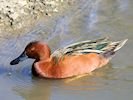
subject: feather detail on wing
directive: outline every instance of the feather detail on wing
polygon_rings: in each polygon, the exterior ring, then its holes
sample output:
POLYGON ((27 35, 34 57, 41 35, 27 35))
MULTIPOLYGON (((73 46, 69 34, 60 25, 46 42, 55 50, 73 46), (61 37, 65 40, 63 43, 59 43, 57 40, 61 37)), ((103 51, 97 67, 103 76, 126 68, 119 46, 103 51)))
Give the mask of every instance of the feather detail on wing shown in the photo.
POLYGON ((93 53, 103 54, 108 51, 113 50, 115 52, 118 50, 126 43, 127 39, 123 41, 119 41, 115 42, 110 41, 108 38, 101 38, 103 39, 91 40, 83 41, 72 44, 60 49, 58 49, 54 52, 53 53, 51 56, 54 57, 58 57, 56 58, 61 57, 63 57, 65 55, 80 55, 84 54, 93 53))

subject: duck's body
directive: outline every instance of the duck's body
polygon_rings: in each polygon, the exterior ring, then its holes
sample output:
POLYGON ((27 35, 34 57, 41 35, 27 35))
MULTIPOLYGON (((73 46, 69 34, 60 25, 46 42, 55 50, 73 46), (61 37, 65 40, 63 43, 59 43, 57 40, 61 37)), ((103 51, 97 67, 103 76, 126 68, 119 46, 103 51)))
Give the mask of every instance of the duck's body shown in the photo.
POLYGON ((107 64, 117 50, 121 48, 125 43, 127 40, 115 42, 112 42, 105 38, 106 39, 100 39, 92 41, 84 41, 70 45, 61 49, 56 50, 53 54, 50 54, 50 48, 45 44, 41 42, 33 42, 27 45, 24 52, 17 58, 11 62, 12 65, 16 64, 20 61, 23 60, 24 57, 27 56, 30 58, 32 58, 36 59, 34 63, 33 62, 32 72, 34 75, 38 75, 42 77, 51 78, 65 78, 79 75, 92 72, 94 70, 103 66, 107 64))
POLYGON ((39 73, 40 76, 50 78, 64 78, 68 77, 75 76, 86 73, 88 73, 106 64, 107 64, 108 60, 105 59, 99 55, 94 53, 90 53, 90 54, 81 55, 69 56, 64 56, 63 58, 59 58, 57 63, 55 60, 55 58, 49 58, 49 59, 45 61, 41 61, 34 63, 34 65, 36 69, 37 73, 39 73))

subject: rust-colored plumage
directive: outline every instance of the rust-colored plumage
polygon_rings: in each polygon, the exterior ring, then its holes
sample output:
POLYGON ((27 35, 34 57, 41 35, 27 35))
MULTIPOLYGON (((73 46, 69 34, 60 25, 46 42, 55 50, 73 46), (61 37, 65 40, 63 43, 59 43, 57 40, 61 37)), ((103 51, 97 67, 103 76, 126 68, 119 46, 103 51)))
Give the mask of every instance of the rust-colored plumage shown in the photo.
POLYGON ((23 53, 17 58, 10 63, 12 65, 20 63, 18 62, 20 61, 27 57, 28 58, 32 58, 36 59, 32 67, 32 72, 34 75, 38 75, 42 77, 53 78, 65 78, 79 75, 92 72, 92 71, 105 65, 106 65, 115 53, 118 50, 126 43, 127 39, 123 41, 113 42, 109 41, 108 39, 104 38, 105 39, 100 39, 92 41, 88 40, 89 41, 84 41, 77 43, 72 44, 68 46, 57 50, 52 54, 50 52, 50 48, 45 44, 41 42, 32 42, 27 45, 23 53))

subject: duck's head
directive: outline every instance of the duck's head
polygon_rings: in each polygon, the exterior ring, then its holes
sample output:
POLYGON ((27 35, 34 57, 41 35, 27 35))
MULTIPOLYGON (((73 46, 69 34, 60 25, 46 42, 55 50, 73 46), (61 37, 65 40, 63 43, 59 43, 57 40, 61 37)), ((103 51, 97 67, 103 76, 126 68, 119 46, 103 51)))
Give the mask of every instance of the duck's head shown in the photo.
POLYGON ((32 58, 37 60, 46 59, 50 57, 50 47, 49 49, 48 45, 38 41, 34 41, 34 42, 29 43, 25 48, 21 55, 15 59, 10 62, 11 65, 13 65, 17 64, 22 61, 26 60, 28 58, 32 58))

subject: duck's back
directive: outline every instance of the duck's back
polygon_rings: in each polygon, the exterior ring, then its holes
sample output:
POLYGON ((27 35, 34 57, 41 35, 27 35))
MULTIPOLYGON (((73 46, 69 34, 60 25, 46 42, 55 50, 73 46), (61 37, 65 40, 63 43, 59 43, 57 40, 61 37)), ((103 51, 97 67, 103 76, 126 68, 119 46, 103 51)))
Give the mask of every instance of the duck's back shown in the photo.
POLYGON ((116 52, 118 50, 126 43, 127 39, 126 39, 122 41, 113 42, 108 39, 109 38, 101 38, 103 39, 92 40, 88 40, 75 43, 67 46, 63 48, 58 49, 54 52, 53 53, 51 56, 54 57, 61 57, 65 55, 80 55, 84 54, 93 53, 103 54, 107 52, 112 50, 112 51, 116 52))

